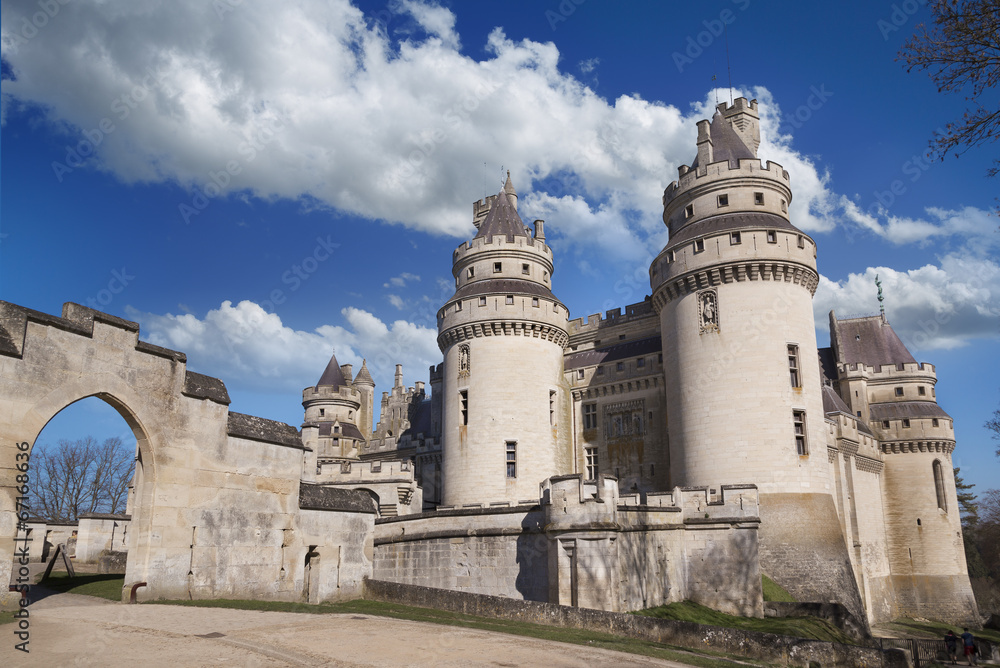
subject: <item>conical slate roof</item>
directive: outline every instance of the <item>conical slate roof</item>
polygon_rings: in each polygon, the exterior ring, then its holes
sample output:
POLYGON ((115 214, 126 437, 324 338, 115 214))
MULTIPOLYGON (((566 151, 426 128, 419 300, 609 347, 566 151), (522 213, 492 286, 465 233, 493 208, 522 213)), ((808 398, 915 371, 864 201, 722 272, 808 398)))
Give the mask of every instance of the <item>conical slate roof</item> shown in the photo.
MULTIPOLYGON (((733 168, 738 167, 740 159, 755 159, 755 154, 743 141, 722 114, 716 111, 711 123, 709 132, 712 142, 712 162, 728 161, 733 168)), ((692 170, 698 166, 698 160, 697 155, 691 165, 692 170)))
POLYGON ((322 375, 317 383, 317 386, 331 386, 335 388, 347 385, 346 381, 334 352, 322 375))
POLYGON ((506 235, 509 242, 513 242, 513 236, 527 237, 524 224, 507 195, 505 186, 497 195, 485 220, 479 228, 475 238, 486 238, 488 243, 494 235, 506 235))
POLYGON ((362 366, 354 380, 354 384, 369 384, 374 386, 375 384, 366 365, 366 360, 363 359, 363 363, 362 366))

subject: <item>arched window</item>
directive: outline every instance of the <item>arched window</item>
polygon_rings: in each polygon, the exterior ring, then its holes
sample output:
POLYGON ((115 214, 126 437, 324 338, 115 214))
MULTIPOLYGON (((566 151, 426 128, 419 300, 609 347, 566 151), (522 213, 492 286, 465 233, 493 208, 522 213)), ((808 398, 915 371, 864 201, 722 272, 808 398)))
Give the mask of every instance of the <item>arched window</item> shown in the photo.
POLYGON ((945 492, 943 469, 940 459, 933 462, 933 473, 937 499, 937 504, 939 508, 947 512, 947 502, 945 492))

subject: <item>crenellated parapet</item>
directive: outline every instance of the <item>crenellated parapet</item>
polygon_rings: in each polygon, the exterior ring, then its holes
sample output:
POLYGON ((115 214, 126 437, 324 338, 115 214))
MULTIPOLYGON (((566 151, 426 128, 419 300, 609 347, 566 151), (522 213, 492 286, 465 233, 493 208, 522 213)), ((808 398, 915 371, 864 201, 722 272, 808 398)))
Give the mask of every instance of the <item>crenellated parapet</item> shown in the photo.
POLYGON ((369 461, 337 462, 323 462, 320 467, 320 471, 317 477, 317 482, 336 484, 382 482, 406 482, 413 481, 414 477, 413 464, 408 460, 401 461, 369 461))
POLYGON ((621 307, 608 310, 603 316, 599 313, 591 314, 584 318, 578 318, 568 321, 567 326, 570 336, 588 333, 596 333, 604 329, 615 327, 646 318, 655 318, 656 314, 652 306, 652 302, 647 298, 646 300, 624 306, 624 313, 621 307))

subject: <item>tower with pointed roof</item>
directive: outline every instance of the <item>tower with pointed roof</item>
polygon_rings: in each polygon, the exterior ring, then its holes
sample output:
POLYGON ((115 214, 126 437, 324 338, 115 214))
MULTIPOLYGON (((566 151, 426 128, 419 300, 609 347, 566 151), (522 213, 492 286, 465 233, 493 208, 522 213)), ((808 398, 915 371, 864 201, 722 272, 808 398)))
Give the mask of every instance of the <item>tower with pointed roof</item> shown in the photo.
POLYGON ((717 487, 722 483, 753 483, 759 488, 761 508, 760 547, 761 568, 801 600, 842 602, 860 617, 864 614, 839 523, 829 471, 812 301, 818 282, 815 243, 789 220, 788 206, 792 198, 789 175, 779 164, 758 160, 759 125, 756 102, 738 98, 732 106, 720 103, 712 120, 698 122, 697 154, 690 167, 680 166, 678 179, 665 189, 663 219, 669 229, 669 242, 650 267, 653 305, 660 317, 666 395, 671 485, 717 487))
POLYGON ((442 414, 443 504, 450 505, 490 502, 516 502, 536 498, 541 480, 573 469, 569 399, 563 372, 563 351, 567 341, 567 309, 552 292, 553 253, 543 239, 541 221, 537 221, 534 234, 524 224, 517 211, 517 196, 508 174, 507 182, 497 195, 474 203, 475 238, 456 248, 452 261, 457 290, 438 312, 438 344, 444 355, 441 384, 442 414))
MULTIPOLYGON (((334 352, 316 385, 303 389, 302 404, 305 411, 302 435, 304 445, 311 449, 317 464, 356 459, 367 438, 358 426, 366 385, 361 376, 368 373, 364 365, 359 373, 360 387, 351 380, 351 364, 340 365, 334 352)), ((369 393, 375 389, 372 382, 369 393)))
POLYGON ((363 359, 362 367, 353 381, 354 388, 358 390, 361 395, 360 405, 358 411, 358 418, 357 425, 365 440, 370 440, 372 435, 373 413, 374 407, 373 407, 375 383, 371 376, 366 364, 366 360, 363 359))

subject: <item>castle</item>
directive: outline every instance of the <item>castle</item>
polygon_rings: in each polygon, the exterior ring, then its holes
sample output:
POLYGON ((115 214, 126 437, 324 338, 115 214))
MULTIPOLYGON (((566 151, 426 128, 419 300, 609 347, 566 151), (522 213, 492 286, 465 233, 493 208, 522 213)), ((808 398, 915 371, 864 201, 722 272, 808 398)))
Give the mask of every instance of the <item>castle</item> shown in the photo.
MULTIPOLYGON (((454 294, 437 313, 438 341, 444 360, 430 371, 430 397, 421 383, 406 389, 398 365, 392 393, 383 393, 379 424, 371 434, 374 384, 364 364, 356 379, 333 358, 316 386, 304 390, 303 443, 315 452, 315 483, 364 489, 375 497, 384 517, 432 518, 467 510, 451 522, 503 533, 477 511, 535 507, 548 488, 572 479, 580 500, 614 497, 622 509, 692 503, 679 497, 701 494, 698 510, 738 494, 745 508, 753 491, 758 568, 802 601, 839 602, 870 623, 904 615, 974 620, 976 609, 967 574, 951 457, 955 444, 952 420, 936 403, 934 366, 916 361, 882 315, 841 320, 830 312, 831 346, 817 347, 812 300, 818 281, 816 243, 790 221, 791 177, 780 165, 756 158, 760 139, 757 103, 741 97, 698 124, 697 154, 662 195, 669 241, 649 267, 651 295, 639 303, 574 321, 552 290, 555 261, 540 219, 531 230, 521 221, 510 174, 501 192, 473 204, 474 237, 453 252, 454 294)), ((427 555, 399 552, 381 573, 388 579, 559 601, 558 581, 546 592, 445 581, 407 562, 427 555)), ((754 584, 745 581, 735 609, 753 614, 754 584)), ((622 536, 639 534, 621 517, 609 518, 622 536)), ((709 559, 742 558, 730 543, 709 559)), ((675 595, 644 593, 641 604, 674 599, 675 595)), ((605 546, 599 557, 620 563, 625 555, 605 546)), ((622 578, 659 576, 637 573, 621 562, 622 578)), ((565 550, 548 557, 555 570, 565 550)), ((594 607, 623 607, 593 600, 594 607)))
MULTIPOLYGON (((375 384, 364 362, 358 372, 332 358, 315 385, 303 391, 304 422, 296 427, 232 411, 224 381, 188 370, 186 354, 141 341, 138 324, 70 302, 59 317, 0 301, 0 575, 11 583, 42 550, 46 526, 29 523, 31 449, 45 425, 63 408, 85 397, 99 397, 120 413, 136 436, 138 450, 128 518, 91 518, 83 552, 127 548, 124 599, 241 598, 319 602, 361 597, 365 579, 620 612, 689 599, 732 614, 763 616, 762 574, 803 602, 840 603, 863 625, 905 615, 979 624, 967 572, 951 456, 955 443, 952 420, 936 403, 934 366, 914 360, 883 315, 842 320, 830 313, 831 346, 817 347, 812 300, 818 281, 816 243, 790 221, 791 179, 782 166, 756 158, 760 139, 757 102, 739 98, 698 124, 697 155, 665 189, 663 218, 670 240, 649 267, 650 297, 619 310, 572 320, 551 286, 556 263, 540 219, 529 229, 518 215, 518 196, 509 177, 501 192, 473 204, 474 237, 453 251, 454 293, 436 313, 442 363, 430 368, 430 395, 421 382, 406 388, 399 366, 373 429, 375 384)), ((0 605, 18 605, 16 594, 0 592, 0 605)))

